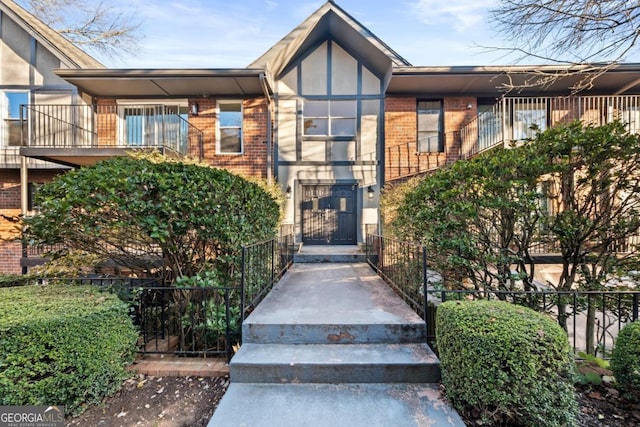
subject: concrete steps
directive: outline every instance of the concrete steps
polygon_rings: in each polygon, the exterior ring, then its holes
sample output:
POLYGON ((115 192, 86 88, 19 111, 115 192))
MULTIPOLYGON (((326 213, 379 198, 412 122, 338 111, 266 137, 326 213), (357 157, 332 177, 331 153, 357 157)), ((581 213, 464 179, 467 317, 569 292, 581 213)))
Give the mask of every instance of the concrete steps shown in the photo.
POLYGON ((346 345, 324 344, 298 344, 294 345, 272 344, 244 344, 232 360, 230 367, 232 382, 245 383, 436 383, 440 378, 439 361, 427 344, 350 344, 346 345))
POLYGON ((304 426, 315 427, 427 427, 465 427, 459 416, 443 399, 437 385, 432 384, 258 384, 232 382, 209 424, 208 427, 300 427, 304 426), (228 404, 234 401, 237 405, 228 404))
POLYGON ((249 319, 243 325, 243 343, 272 344, 352 344, 381 343, 394 344, 422 342, 426 342, 426 328, 424 322, 418 323, 382 323, 360 324, 274 324, 256 323, 249 319))
POLYGON ((208 426, 350 426, 465 426, 459 416, 443 399, 436 383, 440 378, 439 361, 427 345, 425 322, 418 316, 364 263, 298 263, 287 273, 243 323, 243 344, 230 363, 231 384, 208 426))
POLYGON ((294 254, 294 263, 362 263, 366 262, 366 254, 360 251, 359 246, 315 246, 301 245, 301 246, 298 252, 294 254))

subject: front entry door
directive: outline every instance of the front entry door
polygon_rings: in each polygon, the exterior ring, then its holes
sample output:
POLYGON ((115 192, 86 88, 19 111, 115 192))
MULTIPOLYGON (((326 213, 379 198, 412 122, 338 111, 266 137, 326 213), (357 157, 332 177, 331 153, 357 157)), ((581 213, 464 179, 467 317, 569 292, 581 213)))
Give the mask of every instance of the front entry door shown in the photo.
POLYGON ((302 218, 302 229, 303 243, 314 245, 353 245, 357 244, 356 227, 356 185, 347 185, 338 184, 334 185, 303 185, 301 208, 302 218))

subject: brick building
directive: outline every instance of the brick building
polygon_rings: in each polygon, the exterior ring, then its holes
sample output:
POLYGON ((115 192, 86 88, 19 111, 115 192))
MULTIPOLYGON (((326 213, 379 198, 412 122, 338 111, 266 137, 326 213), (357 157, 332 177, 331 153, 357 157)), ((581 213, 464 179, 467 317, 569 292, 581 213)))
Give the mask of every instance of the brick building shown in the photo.
POLYGON ((28 205, 29 191, 36 184, 48 181, 56 174, 68 170, 68 166, 32 158, 20 157, 20 146, 26 142, 28 115, 21 105, 71 104, 78 101, 78 93, 75 87, 55 74, 53 69, 104 68, 101 64, 48 27, 10 0, 2 0, 0 4, 0 109, 2 116, 0 123, 0 273, 19 273, 22 248, 21 242, 11 240, 20 235, 19 220, 21 209, 21 166, 27 172, 28 178, 25 182, 25 200, 28 205))
MULTIPOLYGON (((27 161, 37 160, 76 168, 138 148, 152 147, 173 155, 188 155, 241 174, 275 180, 286 194, 285 223, 293 225, 297 241, 307 244, 356 244, 363 241, 367 232, 379 230, 379 189, 391 182, 431 171, 463 158, 531 135, 531 124, 543 129, 561 121, 582 119, 598 125, 618 117, 628 123, 632 132, 640 128, 640 64, 623 64, 600 76, 590 90, 573 97, 570 88, 578 77, 567 77, 547 86, 524 89, 515 97, 505 96, 499 86, 508 81, 523 82, 535 75, 536 67, 414 67, 331 0, 326 3, 245 69, 107 69, 87 63, 72 67, 53 64, 52 76, 72 90, 73 97, 66 102, 52 103, 30 98, 24 119, 29 132, 18 153, 27 161)), ((23 170, 22 180, 7 180, 7 193, 0 196, 4 207, 30 214, 28 182, 48 178, 31 169, 23 170)), ((0 270, 12 270, 11 264, 1 258, 0 270)))

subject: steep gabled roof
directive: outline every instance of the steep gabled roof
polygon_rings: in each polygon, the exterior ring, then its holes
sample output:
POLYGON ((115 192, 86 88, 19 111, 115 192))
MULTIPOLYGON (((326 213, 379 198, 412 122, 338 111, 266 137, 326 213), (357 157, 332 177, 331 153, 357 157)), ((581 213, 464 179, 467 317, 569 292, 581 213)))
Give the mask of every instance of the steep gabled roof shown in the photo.
POLYGON ((247 67, 268 69, 273 76, 278 76, 297 56, 325 38, 329 35, 354 52, 364 52, 374 63, 374 68, 385 69, 390 66, 395 67, 408 66, 412 65, 331 0, 324 4, 297 27, 293 30, 247 67))
POLYGON ((92 57, 28 12, 11 0, 0 0, 0 12, 9 17, 18 25, 33 37, 39 43, 44 46, 67 66, 71 68, 104 68, 104 65, 92 57))

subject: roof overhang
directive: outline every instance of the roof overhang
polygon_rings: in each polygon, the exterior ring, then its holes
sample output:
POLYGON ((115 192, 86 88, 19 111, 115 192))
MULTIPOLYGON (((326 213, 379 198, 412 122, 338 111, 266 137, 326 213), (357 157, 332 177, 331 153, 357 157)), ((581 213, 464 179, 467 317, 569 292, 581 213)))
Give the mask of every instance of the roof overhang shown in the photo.
POLYGON ((80 91, 95 97, 110 98, 176 98, 199 97, 234 97, 265 96, 265 91, 271 94, 273 86, 272 82, 263 69, 102 69, 86 69, 78 70, 58 69, 54 72, 59 76, 77 87, 80 91))
MULTIPOLYGON (((395 67, 387 91, 388 95, 425 96, 459 96, 498 97, 505 94, 505 84, 517 87, 509 93, 515 96, 533 96, 537 95, 552 96, 570 95, 572 87, 592 71, 566 68, 546 66, 474 67, 455 66, 457 67, 395 67), (534 85, 535 80, 541 77, 540 71, 558 74, 559 78, 546 85, 534 85)), ((619 95, 640 93, 640 64, 620 64, 593 80, 593 87, 583 93, 591 95, 619 95)))

